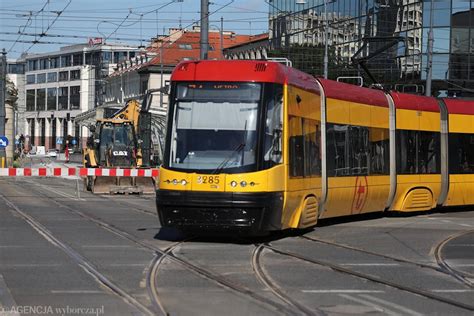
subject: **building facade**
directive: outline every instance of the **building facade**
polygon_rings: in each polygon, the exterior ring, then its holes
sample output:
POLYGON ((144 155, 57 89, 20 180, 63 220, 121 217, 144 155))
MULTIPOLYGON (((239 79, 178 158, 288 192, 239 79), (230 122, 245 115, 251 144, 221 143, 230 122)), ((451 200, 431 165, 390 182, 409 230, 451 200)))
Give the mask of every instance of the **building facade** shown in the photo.
POLYGON ((105 79, 113 70, 116 65, 126 59, 134 56, 139 52, 139 48, 118 44, 104 44, 99 38, 88 43, 64 47, 56 52, 28 55, 24 56, 25 62, 25 105, 24 130, 18 131, 26 136, 28 146, 39 145, 49 148, 61 148, 66 143, 66 138, 72 142, 68 146, 80 146, 88 135, 87 129, 81 130, 80 126, 74 123, 76 116, 103 103, 105 98, 105 79))
POLYGON ((300 65, 301 70, 317 75, 323 75, 323 57, 327 38, 329 66, 329 77, 334 79, 340 76, 362 76, 371 83, 370 77, 362 70, 364 63, 378 83, 400 91, 423 93, 426 84, 428 63, 428 34, 431 27, 434 35, 432 61, 433 95, 468 96, 474 95, 474 0, 284 0, 270 0, 269 35, 272 49, 300 65))

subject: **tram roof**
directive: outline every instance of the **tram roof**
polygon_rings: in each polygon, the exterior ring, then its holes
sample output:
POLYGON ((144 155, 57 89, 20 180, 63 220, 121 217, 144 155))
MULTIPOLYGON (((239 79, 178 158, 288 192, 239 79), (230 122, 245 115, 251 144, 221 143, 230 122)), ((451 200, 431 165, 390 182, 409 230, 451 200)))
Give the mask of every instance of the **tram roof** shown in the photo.
POLYGON ((474 100, 467 100, 451 98, 442 98, 445 103, 448 109, 448 113, 453 114, 461 114, 474 115, 474 100))
POLYGON ((365 104, 383 107, 389 107, 388 101, 383 91, 380 90, 362 87, 356 85, 324 79, 318 79, 322 86, 325 94, 326 98, 330 98, 335 99, 365 104))
POLYGON ((395 107, 398 109, 403 109, 420 111, 435 112, 440 112, 439 105, 437 99, 433 97, 423 96, 411 94, 402 93, 391 91, 390 94, 394 101, 395 107))
POLYGON ((171 76, 171 81, 217 81, 260 82, 286 84, 298 87, 305 90, 314 92, 319 94, 319 87, 315 78, 310 75, 277 62, 260 60, 202 60, 200 61, 184 61, 177 65, 171 76))

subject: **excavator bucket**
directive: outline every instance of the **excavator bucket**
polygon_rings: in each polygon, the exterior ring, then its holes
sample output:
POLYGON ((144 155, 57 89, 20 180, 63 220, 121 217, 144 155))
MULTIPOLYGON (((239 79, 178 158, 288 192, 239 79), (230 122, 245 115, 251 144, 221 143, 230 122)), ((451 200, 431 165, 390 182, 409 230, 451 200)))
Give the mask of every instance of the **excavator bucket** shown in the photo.
POLYGON ((92 185, 90 185, 91 191, 95 194, 155 194, 155 183, 152 178, 118 177, 104 177, 98 176, 93 179, 92 185))

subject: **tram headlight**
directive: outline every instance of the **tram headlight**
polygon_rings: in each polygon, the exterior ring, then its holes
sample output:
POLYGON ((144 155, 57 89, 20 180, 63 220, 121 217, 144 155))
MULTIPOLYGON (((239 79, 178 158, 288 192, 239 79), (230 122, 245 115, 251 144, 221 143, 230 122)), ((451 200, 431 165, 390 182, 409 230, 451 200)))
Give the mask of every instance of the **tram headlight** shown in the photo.
POLYGON ((183 180, 182 178, 181 183, 184 187, 187 183, 188 182, 184 179, 183 180))
POLYGON ((236 181, 231 181, 230 185, 232 185, 230 186, 235 188, 238 184, 236 181))
POLYGON ((242 187, 246 187, 247 186, 247 182, 245 181, 241 181, 240 184, 242 187))
POLYGON ((176 185, 178 184, 178 180, 177 179, 173 179, 172 182, 175 186, 176 185))

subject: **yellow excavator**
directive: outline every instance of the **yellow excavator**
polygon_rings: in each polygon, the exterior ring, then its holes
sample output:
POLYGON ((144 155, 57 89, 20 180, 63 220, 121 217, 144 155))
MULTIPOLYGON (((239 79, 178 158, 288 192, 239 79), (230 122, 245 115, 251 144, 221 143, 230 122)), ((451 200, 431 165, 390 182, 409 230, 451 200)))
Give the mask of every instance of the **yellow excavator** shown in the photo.
MULTIPOLYGON (((91 135, 83 152, 83 165, 87 168, 120 168, 127 169, 132 168, 147 169, 151 168, 153 161, 151 130, 151 113, 149 112, 151 92, 148 92, 141 104, 136 100, 129 100, 124 107, 116 112, 109 118, 97 118, 95 126, 90 126, 91 135)), ((155 192, 155 179, 148 177, 102 176, 88 176, 84 178, 86 189, 96 194, 151 194, 155 192)))

